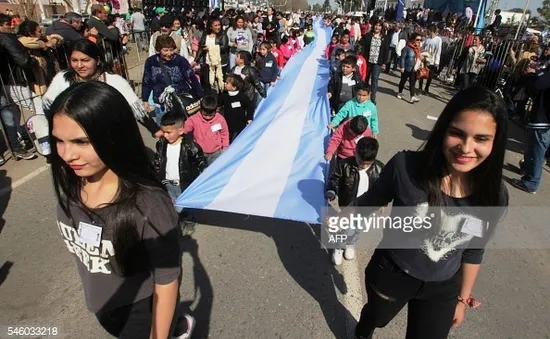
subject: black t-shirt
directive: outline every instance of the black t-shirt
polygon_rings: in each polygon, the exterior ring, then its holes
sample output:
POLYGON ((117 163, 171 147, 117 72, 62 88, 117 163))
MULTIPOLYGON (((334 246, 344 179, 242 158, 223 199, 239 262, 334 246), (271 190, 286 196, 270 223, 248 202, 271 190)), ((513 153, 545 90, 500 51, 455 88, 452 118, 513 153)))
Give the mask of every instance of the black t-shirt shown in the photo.
MULTIPOLYGON (((420 228, 407 233, 402 229, 384 228, 384 235, 378 247, 387 249, 391 257, 400 268, 413 277, 425 281, 443 281, 449 279, 459 270, 462 263, 481 264, 484 252, 484 248, 498 221, 504 213, 505 207, 496 207, 489 210, 473 206, 469 198, 455 198, 444 195, 444 208, 429 207, 427 201, 427 193, 418 183, 416 177, 425 164, 421 152, 405 151, 396 154, 383 169, 379 178, 369 190, 357 200, 357 205, 379 207, 386 205, 393 201, 391 216, 392 220, 402 220, 407 216, 429 216, 432 224, 430 228, 420 228), (472 222, 483 222, 483 233, 481 237, 473 235, 467 231, 472 222)), ((502 185, 502 200, 507 202, 507 189, 502 185)))
POLYGON ((140 271, 128 277, 124 277, 118 274, 115 261, 114 226, 102 220, 112 220, 113 214, 116 210, 113 206, 104 207, 95 211, 98 216, 90 217, 81 209, 75 205, 69 206, 75 225, 72 224, 68 217, 58 205, 57 212, 57 221, 58 227, 69 252, 74 254, 81 279, 88 308, 91 312, 106 311, 130 304, 151 296, 154 291, 154 284, 167 284, 178 278, 181 273, 181 249, 179 243, 178 216, 167 193, 158 188, 150 189, 140 189, 136 199, 136 207, 141 211, 139 223, 135 225, 140 240, 133 253, 140 253, 139 259, 134 260, 141 266, 140 271), (80 241, 77 231, 80 222, 102 227, 100 246, 95 247, 80 241))

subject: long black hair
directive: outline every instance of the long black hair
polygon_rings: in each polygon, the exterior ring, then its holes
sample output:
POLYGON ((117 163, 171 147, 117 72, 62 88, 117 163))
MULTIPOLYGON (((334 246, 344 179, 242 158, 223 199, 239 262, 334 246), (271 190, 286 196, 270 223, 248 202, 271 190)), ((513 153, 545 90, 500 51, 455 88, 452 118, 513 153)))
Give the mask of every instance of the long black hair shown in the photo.
MULTIPOLYGON (((78 41, 72 45, 71 52, 77 51, 82 53, 97 61, 96 62, 96 75, 100 75, 105 73, 109 71, 108 65, 104 62, 102 53, 100 48, 94 43, 88 40, 83 39, 78 41)), ((64 75, 64 80, 72 84, 79 82, 78 76, 75 70, 69 67, 67 71, 64 75)), ((69 55, 69 66, 70 62, 71 55, 69 55)))
MULTIPOLYGON (((65 114, 79 124, 85 132, 95 151, 106 167, 117 175, 119 182, 118 191, 113 202, 107 205, 114 208, 109 215, 109 220, 101 220, 102 223, 107 224, 113 229, 113 243, 117 266, 112 269, 120 268, 121 275, 132 275, 135 271, 137 263, 133 252, 139 239, 136 225, 142 223, 145 218, 144 214, 138 209, 136 199, 139 192, 156 188, 165 189, 157 177, 148 155, 131 108, 121 93, 109 85, 96 80, 72 85, 60 94, 52 104, 49 119, 49 130, 51 136, 54 125, 54 117, 59 114, 65 114)), ((87 216, 100 218, 97 212, 85 206, 81 198, 82 178, 78 177, 59 155, 54 144, 51 154, 51 167, 55 192, 60 207, 71 221, 73 227, 77 227, 70 208, 80 208, 87 216)))
POLYGON ((443 206, 444 202, 441 189, 441 181, 447 175, 449 170, 443 147, 446 134, 450 124, 461 113, 469 110, 487 112, 492 116, 496 124, 496 131, 491 152, 485 160, 470 172, 473 191, 469 201, 476 206, 500 206, 507 205, 507 201, 503 203, 502 196, 503 187, 502 178, 502 172, 507 140, 507 128, 508 124, 506 104, 503 99, 489 89, 478 87, 471 87, 460 92, 450 100, 440 115, 431 133, 422 150, 425 160, 419 177, 422 187, 428 192, 428 205, 433 206, 443 206))

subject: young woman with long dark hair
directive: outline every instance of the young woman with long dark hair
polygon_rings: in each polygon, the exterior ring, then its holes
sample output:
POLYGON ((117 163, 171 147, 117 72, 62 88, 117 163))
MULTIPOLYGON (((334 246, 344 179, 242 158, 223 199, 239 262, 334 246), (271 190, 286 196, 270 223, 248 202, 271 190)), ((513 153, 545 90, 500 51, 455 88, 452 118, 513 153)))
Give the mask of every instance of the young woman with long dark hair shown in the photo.
POLYGON ((95 44, 88 40, 80 40, 73 45, 71 54, 69 59, 70 67, 68 70, 62 71, 56 74, 42 100, 46 113, 58 95, 73 84, 77 83, 97 80, 107 83, 118 90, 125 98, 131 107, 135 117, 139 122, 153 134, 159 137, 162 136, 162 132, 151 116, 145 109, 141 101, 137 96, 127 80, 120 76, 109 71, 108 67, 103 60, 103 56, 100 48, 95 44))
POLYGON ((355 332, 358 339, 372 338, 374 330, 387 325, 404 306, 408 305, 407 339, 446 339, 450 329, 459 325, 463 320, 466 307, 477 305, 471 294, 480 267, 485 246, 493 234, 508 205, 508 194, 502 180, 502 172, 507 136, 507 110, 504 101, 491 90, 480 88, 471 88, 456 94, 445 107, 422 150, 400 152, 390 160, 371 189, 357 199, 356 204, 370 211, 392 202, 391 220, 408 216, 431 217, 428 224, 407 233, 404 228, 385 228, 383 238, 374 253, 365 271, 368 302, 363 309, 355 332))
POLYGON ((57 216, 59 230, 69 251, 74 253, 88 308, 97 318, 105 330, 115 337, 132 339, 167 338, 177 333, 176 338, 189 338, 194 325, 194 319, 186 315, 178 319, 178 305, 181 274, 181 251, 179 243, 178 218, 167 193, 155 174, 130 106, 122 94, 110 85, 95 80, 73 85, 59 95, 52 104, 49 119, 50 133, 53 145, 51 163, 53 182, 58 203, 57 216))

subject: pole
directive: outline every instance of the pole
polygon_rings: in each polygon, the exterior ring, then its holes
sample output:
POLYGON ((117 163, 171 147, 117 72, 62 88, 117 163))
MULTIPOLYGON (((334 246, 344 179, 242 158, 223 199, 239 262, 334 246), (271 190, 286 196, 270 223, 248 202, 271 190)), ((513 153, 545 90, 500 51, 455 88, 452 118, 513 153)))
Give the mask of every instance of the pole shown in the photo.
POLYGON ((518 38, 519 33, 524 21, 526 12, 530 3, 530 0, 527 0, 522 16, 522 18, 518 26, 517 32, 516 32, 514 40, 517 40, 518 38))
POLYGON ((480 0, 477 11, 475 20, 474 25, 474 27, 477 27, 477 23, 479 19, 479 15, 481 10, 482 5, 485 0, 480 0))

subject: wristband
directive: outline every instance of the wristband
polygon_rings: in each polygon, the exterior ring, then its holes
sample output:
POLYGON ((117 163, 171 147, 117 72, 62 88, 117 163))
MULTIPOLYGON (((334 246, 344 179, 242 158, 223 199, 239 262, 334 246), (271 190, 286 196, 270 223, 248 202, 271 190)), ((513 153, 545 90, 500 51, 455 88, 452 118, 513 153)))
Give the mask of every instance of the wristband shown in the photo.
POLYGON ((458 301, 462 303, 471 308, 478 308, 481 304, 479 301, 474 298, 470 296, 468 299, 464 300, 462 297, 458 296, 458 301))

